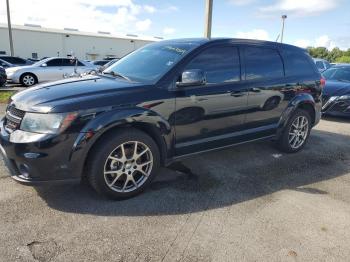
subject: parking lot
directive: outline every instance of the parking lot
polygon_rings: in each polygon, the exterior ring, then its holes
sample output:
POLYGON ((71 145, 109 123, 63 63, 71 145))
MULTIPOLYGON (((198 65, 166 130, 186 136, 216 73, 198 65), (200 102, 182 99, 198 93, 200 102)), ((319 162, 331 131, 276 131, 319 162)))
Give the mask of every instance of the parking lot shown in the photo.
POLYGON ((85 184, 43 186, 35 188, 21 185, 12 180, 2 162, 0 168, 0 226, 1 236, 0 261, 232 261, 347 261, 350 254, 348 244, 350 240, 350 133, 349 122, 338 119, 325 119, 314 129, 308 145, 302 152, 292 155, 280 154, 270 142, 260 142, 196 156, 174 165, 172 169, 163 169, 147 192, 130 200, 115 202, 100 197, 85 184))

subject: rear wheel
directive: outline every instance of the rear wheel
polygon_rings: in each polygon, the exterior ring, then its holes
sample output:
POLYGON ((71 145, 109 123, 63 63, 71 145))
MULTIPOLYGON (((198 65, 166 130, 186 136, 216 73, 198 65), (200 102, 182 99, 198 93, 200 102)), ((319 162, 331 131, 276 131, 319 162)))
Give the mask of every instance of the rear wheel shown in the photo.
POLYGON ((36 76, 30 73, 26 73, 24 74, 20 77, 20 81, 22 85, 27 87, 32 86, 37 83, 37 79, 36 76))
POLYGON ((285 152, 290 153, 298 152, 300 150, 304 147, 309 137, 312 125, 311 124, 311 118, 309 113, 305 110, 297 109, 293 116, 289 120, 281 136, 277 142, 280 149, 285 152))
POLYGON ((88 179, 93 188, 98 192, 112 199, 124 199, 132 197, 142 192, 150 184, 156 173, 159 167, 160 159, 158 147, 151 137, 141 131, 134 129, 127 129, 107 134, 99 143, 88 160, 88 179))

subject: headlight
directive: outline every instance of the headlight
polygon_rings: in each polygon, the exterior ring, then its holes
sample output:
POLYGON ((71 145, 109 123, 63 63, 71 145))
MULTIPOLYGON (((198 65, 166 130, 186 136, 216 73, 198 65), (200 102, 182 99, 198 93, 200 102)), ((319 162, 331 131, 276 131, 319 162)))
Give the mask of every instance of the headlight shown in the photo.
POLYGON ((350 100, 350 95, 342 95, 344 96, 340 96, 339 99, 340 100, 350 100))
POLYGON ((8 71, 6 70, 7 77, 8 76, 10 76, 14 74, 14 71, 8 71))
POLYGON ((26 113, 22 120, 20 129, 24 131, 46 134, 57 134, 64 131, 77 117, 77 113, 64 113, 52 114, 30 113, 26 113))

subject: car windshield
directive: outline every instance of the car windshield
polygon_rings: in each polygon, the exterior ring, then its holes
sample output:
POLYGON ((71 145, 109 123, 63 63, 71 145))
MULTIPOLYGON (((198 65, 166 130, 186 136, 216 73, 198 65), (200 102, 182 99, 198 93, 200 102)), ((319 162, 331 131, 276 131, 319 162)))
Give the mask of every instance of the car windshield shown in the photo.
POLYGON ((106 67, 106 68, 110 66, 119 60, 120 59, 114 59, 110 61, 103 66, 106 67))
POLYGON ((191 50, 198 45, 191 43, 154 43, 156 44, 151 44, 135 51, 124 57, 103 71, 104 74, 110 74, 119 77, 123 77, 132 81, 141 82, 153 83, 157 81, 167 72, 183 57, 191 50))
POLYGON ((350 67, 348 68, 331 68, 327 70, 323 73, 323 76, 328 80, 333 80, 350 82, 350 67))
POLYGON ((33 66, 40 66, 44 63, 47 63, 50 59, 51 61, 51 58, 47 58, 45 59, 39 60, 39 61, 33 64, 33 66))

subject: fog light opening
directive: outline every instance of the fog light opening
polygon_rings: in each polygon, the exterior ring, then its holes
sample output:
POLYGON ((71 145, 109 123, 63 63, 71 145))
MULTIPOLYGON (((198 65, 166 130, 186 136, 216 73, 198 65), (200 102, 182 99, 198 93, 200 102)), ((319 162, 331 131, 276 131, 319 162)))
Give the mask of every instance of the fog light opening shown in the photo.
POLYGON ((19 164, 18 168, 20 173, 23 177, 27 178, 31 177, 29 175, 29 167, 25 164, 19 164))

